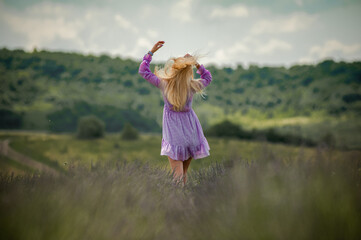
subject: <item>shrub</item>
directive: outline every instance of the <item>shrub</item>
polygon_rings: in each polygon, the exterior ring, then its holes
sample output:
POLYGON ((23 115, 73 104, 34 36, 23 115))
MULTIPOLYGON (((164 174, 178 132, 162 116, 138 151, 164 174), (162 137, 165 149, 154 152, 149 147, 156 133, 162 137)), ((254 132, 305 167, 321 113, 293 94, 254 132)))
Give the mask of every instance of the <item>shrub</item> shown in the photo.
POLYGON ((223 137, 233 137, 240 138, 249 139, 251 138, 251 134, 246 131, 245 131, 238 125, 233 123, 228 120, 224 120, 224 121, 209 128, 206 134, 210 136, 223 137))
POLYGON ((121 138, 125 140, 135 140, 139 138, 139 134, 136 128, 134 128, 128 121, 124 126, 123 130, 121 134, 121 138))
POLYGON ((270 128, 265 131, 265 133, 266 139, 271 142, 278 142, 287 143, 287 140, 285 136, 281 135, 277 132, 276 132, 274 128, 270 128))
POLYGON ((105 127, 105 123, 94 115, 91 115, 82 117, 78 120, 77 137, 83 139, 87 139, 100 138, 104 136, 105 127))
POLYGON ((327 146, 331 147, 335 147, 336 143, 336 142, 335 138, 333 134, 329 132, 327 132, 327 133, 323 135, 320 142, 327 145, 327 146))
POLYGON ((0 122, 0 128, 3 129, 17 129, 21 128, 23 120, 23 118, 21 114, 17 113, 7 109, 0 109, 0 117, 1 115, 0 122))
POLYGON ((286 144, 290 144, 299 145, 303 144, 307 146, 315 146, 316 143, 309 139, 305 139, 300 136, 289 134, 282 134, 278 132, 273 128, 266 129, 262 130, 257 129, 253 129, 250 131, 245 130, 240 126, 229 121, 230 120, 226 120, 218 124, 212 126, 205 131, 205 135, 209 136, 222 137, 231 137, 243 139, 251 139, 261 141, 277 142, 286 144))

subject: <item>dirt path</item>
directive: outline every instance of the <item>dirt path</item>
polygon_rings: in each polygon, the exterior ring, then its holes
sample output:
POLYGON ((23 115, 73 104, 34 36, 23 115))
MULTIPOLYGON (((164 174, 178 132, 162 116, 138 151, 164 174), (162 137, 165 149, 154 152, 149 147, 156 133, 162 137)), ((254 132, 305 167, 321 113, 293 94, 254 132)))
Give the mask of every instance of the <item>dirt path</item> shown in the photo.
POLYGON ((42 163, 35 160, 12 149, 9 145, 10 139, 5 139, 7 140, 0 141, 0 154, 1 154, 7 157, 24 165, 28 166, 41 172, 45 172, 57 176, 61 175, 58 171, 42 163))

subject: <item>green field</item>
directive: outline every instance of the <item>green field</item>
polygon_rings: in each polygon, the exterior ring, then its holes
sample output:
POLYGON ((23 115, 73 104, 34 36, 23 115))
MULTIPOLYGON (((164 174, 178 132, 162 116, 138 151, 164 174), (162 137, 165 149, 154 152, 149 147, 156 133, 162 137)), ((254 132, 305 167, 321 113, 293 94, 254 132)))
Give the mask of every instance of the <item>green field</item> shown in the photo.
MULTIPOLYGON (((0 133, 0 139, 10 139, 10 147, 52 167, 66 169, 68 168, 69 164, 85 166, 90 169, 92 165, 101 165, 110 162, 114 163, 119 162, 131 162, 136 161, 160 167, 167 167, 169 163, 166 156, 160 156, 161 134, 142 134, 139 140, 128 141, 120 139, 120 134, 107 134, 105 138, 90 140, 81 140, 76 138, 74 134, 52 134, 31 132, 13 131, 4 131, 0 133)), ((231 159, 243 159, 248 161, 261 158, 262 152, 264 148, 272 148, 283 161, 287 162, 291 159, 304 158, 310 158, 314 157, 316 153, 315 148, 283 145, 284 144, 265 143, 254 141, 248 141, 230 138, 221 138, 209 137, 208 140, 210 147, 211 156, 201 159, 197 159, 193 160, 191 168, 196 170, 207 167, 216 162, 222 163, 231 159)), ((334 157, 351 153, 351 151, 333 150, 334 157)))
POLYGON ((32 172, 9 159, 0 157, 1 172, 0 177, 0 209, 1 239, 209 239, 358 239, 361 233, 361 151, 341 151, 322 145, 312 148, 289 146, 264 142, 250 142, 233 139, 209 138, 211 157, 192 161, 187 184, 184 188, 173 184, 166 156, 160 156, 160 135, 142 135, 140 140, 126 142, 120 139, 118 134, 108 134, 104 139, 92 140, 78 140, 69 134, 49 134, 45 133, 1 131, 0 140, 9 139, 12 148, 48 165, 62 168, 66 174, 57 178, 46 174, 27 174, 32 172))

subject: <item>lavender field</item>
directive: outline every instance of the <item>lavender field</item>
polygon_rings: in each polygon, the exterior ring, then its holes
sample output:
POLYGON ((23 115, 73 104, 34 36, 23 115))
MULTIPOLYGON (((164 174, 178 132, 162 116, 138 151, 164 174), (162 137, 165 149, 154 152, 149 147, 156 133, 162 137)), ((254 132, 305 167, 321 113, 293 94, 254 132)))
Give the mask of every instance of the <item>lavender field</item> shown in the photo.
POLYGON ((64 168, 66 173, 57 177, 42 173, 11 174, 11 172, 2 172, 0 178, 0 209, 1 239, 244 239, 358 239, 361 233, 361 162, 360 153, 356 151, 345 152, 341 155, 326 145, 321 145, 311 150, 313 154, 307 154, 300 148, 297 154, 287 158, 274 144, 263 142, 254 147, 253 151, 258 152, 257 157, 247 159, 234 152, 232 157, 193 169, 189 173, 187 185, 183 187, 174 184, 169 170, 165 167, 138 161, 103 161, 89 166, 85 164, 69 164, 64 168))

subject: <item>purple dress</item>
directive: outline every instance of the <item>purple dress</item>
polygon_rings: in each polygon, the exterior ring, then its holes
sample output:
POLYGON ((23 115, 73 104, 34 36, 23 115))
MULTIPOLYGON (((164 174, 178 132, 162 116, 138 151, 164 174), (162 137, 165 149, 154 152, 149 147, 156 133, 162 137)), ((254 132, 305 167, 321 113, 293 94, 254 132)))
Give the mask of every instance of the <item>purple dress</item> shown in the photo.
MULTIPOLYGON (((152 55, 146 54, 143 58, 143 60, 139 68, 139 74, 150 83, 160 89, 162 93, 164 102, 163 117, 162 138, 160 155, 165 155, 170 157, 171 159, 184 161, 190 158, 197 159, 206 157, 210 155, 209 151, 210 149, 208 142, 204 135, 202 127, 196 114, 192 108, 192 103, 194 92, 190 92, 185 106, 182 112, 177 112, 172 110, 173 105, 169 103, 164 94, 163 90, 160 86, 160 79, 152 73, 149 67, 150 62, 152 59, 152 55)), ((201 81, 205 87, 209 85, 212 79, 211 74, 202 64, 196 72, 201 75, 201 81)))

